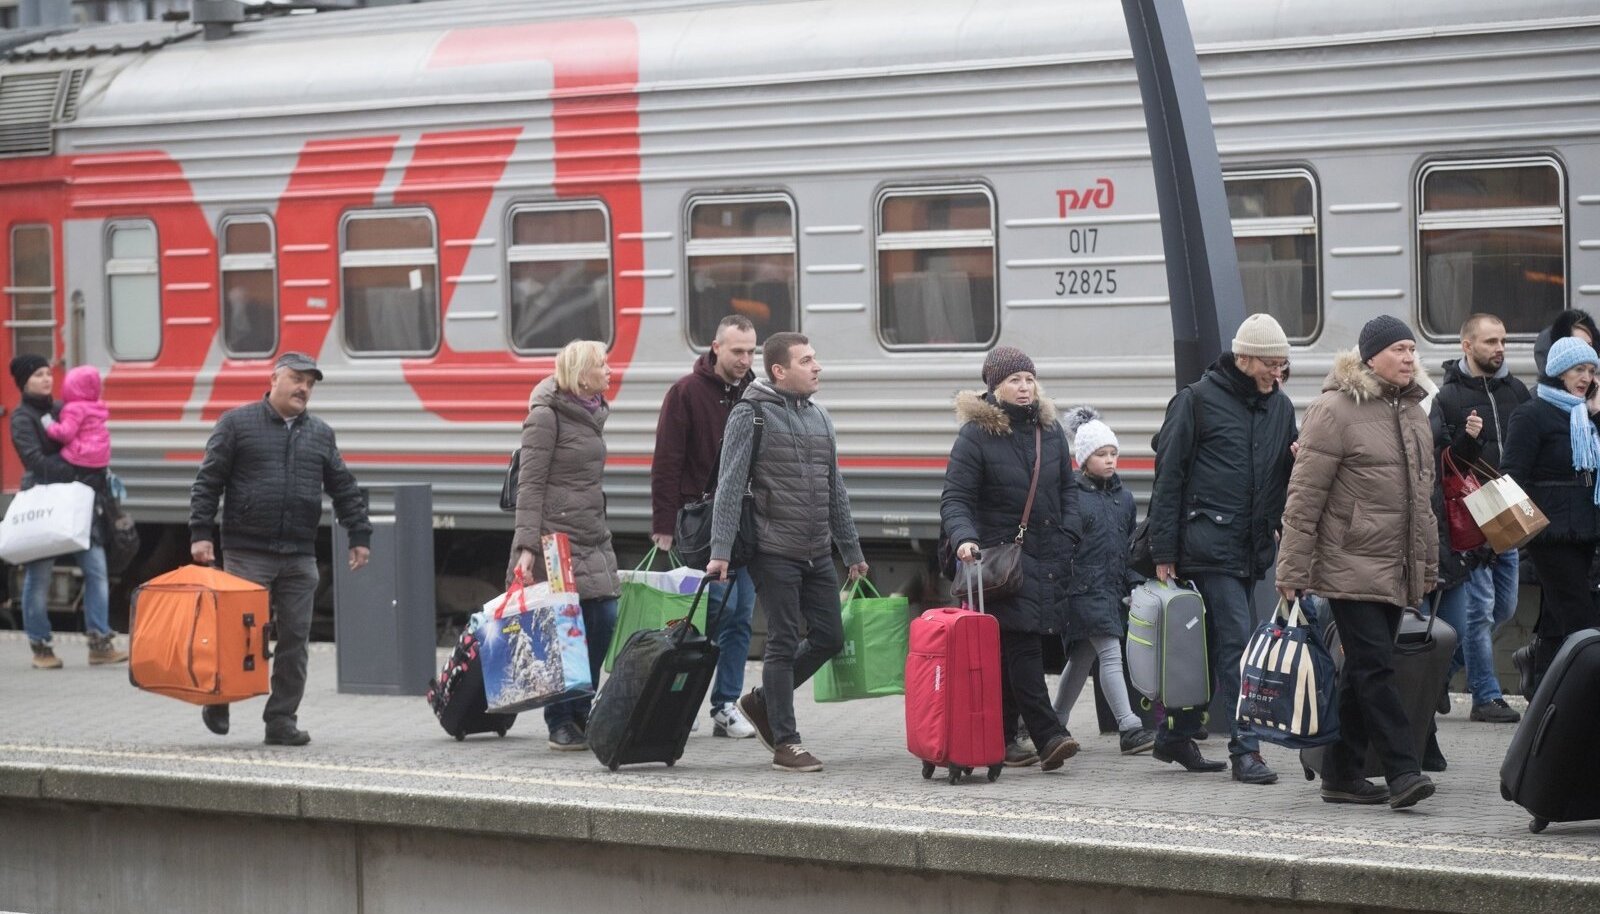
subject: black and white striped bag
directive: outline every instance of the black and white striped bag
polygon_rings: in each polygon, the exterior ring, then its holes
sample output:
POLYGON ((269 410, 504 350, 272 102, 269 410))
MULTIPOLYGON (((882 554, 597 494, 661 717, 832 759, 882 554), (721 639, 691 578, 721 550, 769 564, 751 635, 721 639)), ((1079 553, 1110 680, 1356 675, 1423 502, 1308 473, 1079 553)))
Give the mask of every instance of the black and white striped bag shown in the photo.
POLYGON ((1336 682, 1337 671, 1333 659, 1301 612, 1298 600, 1291 604, 1281 598, 1273 618, 1260 626, 1250 640, 1241 661, 1241 683, 1236 720, 1260 738, 1297 750, 1331 743, 1339 737, 1336 682))

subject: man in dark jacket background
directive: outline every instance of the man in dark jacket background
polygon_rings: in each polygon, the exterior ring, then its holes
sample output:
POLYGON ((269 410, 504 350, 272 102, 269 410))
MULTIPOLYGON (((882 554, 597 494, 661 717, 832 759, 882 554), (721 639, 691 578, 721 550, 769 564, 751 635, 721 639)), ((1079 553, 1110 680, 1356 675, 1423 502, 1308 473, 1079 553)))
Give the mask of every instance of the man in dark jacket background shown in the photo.
MULTIPOLYGON (((332 498, 336 518, 350 533, 349 567, 353 572, 367 563, 372 529, 361 492, 338 450, 332 429, 306 411, 312 389, 324 376, 307 354, 290 351, 275 361, 268 394, 261 400, 231 409, 218 419, 191 491, 191 553, 195 563, 214 563, 218 500, 223 496, 224 569, 269 589, 276 635, 270 694, 264 713, 266 744, 300 746, 309 742, 310 735, 297 727, 297 712, 306 683, 309 638, 318 574, 314 548, 325 489, 332 498)), ((228 704, 204 706, 201 719, 214 734, 225 735, 229 729, 228 704)))
MULTIPOLYGON (((1224 353, 1197 382, 1181 390, 1171 401, 1157 439, 1156 475, 1149 510, 1152 553, 1160 580, 1191 579, 1205 600, 1209 662, 1214 690, 1212 707, 1233 709, 1239 696, 1241 655, 1255 626, 1253 589, 1274 562, 1276 535, 1281 526, 1296 432, 1294 407, 1277 382, 1288 368, 1289 345, 1281 326, 1267 314, 1254 314, 1241 323, 1229 353, 1224 353)), ((1220 771, 1224 764, 1205 760, 1194 740, 1202 725, 1204 708, 1168 709, 1167 725, 1159 729, 1153 756, 1163 762, 1177 762, 1192 771, 1220 771)), ((1233 779, 1250 784, 1274 784, 1278 777, 1262 760, 1257 739, 1234 723, 1229 744, 1233 779)))
MULTIPOLYGON (((678 380, 665 394, 658 419, 651 473, 652 517, 652 542, 663 551, 672 549, 677 514, 684 505, 714 491, 716 484, 715 474, 728 416, 749 385, 757 337, 753 322, 741 315, 729 315, 720 322, 710 349, 696 361, 692 371, 678 380)), ((727 597, 717 620, 718 667, 710 698, 714 737, 751 738, 756 732, 738 709, 749 650, 755 589, 747 569, 730 570, 728 584, 714 585, 708 598, 715 604, 727 597)))
MULTIPOLYGON (((1462 358, 1444 362, 1444 381, 1432 403, 1430 419, 1437 450, 1449 447, 1453 461, 1465 469, 1467 463, 1478 459, 1498 470, 1502 445, 1512 412, 1531 397, 1525 385, 1511 374, 1505 362, 1506 325, 1496 316, 1478 312, 1467 318, 1461 329, 1462 358)), ((1472 699, 1471 720, 1515 724, 1521 716, 1505 702, 1495 671, 1492 645, 1495 631, 1516 613, 1520 560, 1517 549, 1506 553, 1468 562, 1471 569, 1463 583, 1441 595, 1440 616, 1464 618, 1458 655, 1465 664, 1472 699)))

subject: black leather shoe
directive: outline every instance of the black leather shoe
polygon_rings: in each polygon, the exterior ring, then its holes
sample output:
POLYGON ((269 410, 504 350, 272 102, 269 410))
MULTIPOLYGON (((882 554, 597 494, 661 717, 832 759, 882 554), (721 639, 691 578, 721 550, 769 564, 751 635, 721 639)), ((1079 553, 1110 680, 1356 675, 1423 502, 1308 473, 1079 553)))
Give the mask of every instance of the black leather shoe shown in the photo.
POLYGON ((1469 717, 1470 721, 1479 722, 1504 723, 1516 723, 1520 721, 1521 717, 1520 713, 1513 709, 1501 697, 1481 705, 1476 705, 1472 707, 1469 717))
POLYGON ((268 745, 293 746, 304 746, 312 740, 309 732, 299 729, 293 723, 285 725, 276 726, 267 728, 264 742, 268 745))
POLYGON ((230 711, 229 704, 203 705, 201 715, 203 723, 213 733, 217 735, 228 735, 230 728, 230 711))
POLYGON ((1040 755, 1042 771, 1052 771, 1061 768, 1067 760, 1074 756, 1080 750, 1080 745, 1069 733, 1052 738, 1040 755))
POLYGON ((1422 770, 1428 772, 1444 772, 1447 767, 1447 762, 1437 741, 1437 732, 1431 732, 1428 737, 1421 760, 1422 770))
POLYGON ((1278 775, 1264 761, 1258 751, 1231 757, 1232 778, 1241 783, 1257 785, 1269 785, 1278 782, 1278 775))
POLYGON ((1170 750, 1163 748, 1159 743, 1152 749, 1152 757, 1159 761, 1170 763, 1178 763, 1191 772, 1221 772, 1229 766, 1226 762, 1208 760, 1203 757, 1195 740, 1186 740, 1170 750))
POLYGON ((1364 805, 1379 805, 1389 800, 1390 794, 1387 787, 1363 779, 1349 782, 1322 781, 1320 795, 1324 802, 1364 805))
POLYGON ((1538 685, 1534 669, 1534 656, 1537 642, 1537 638, 1533 642, 1518 649, 1512 654, 1512 662, 1519 675, 1518 693, 1525 699, 1532 699, 1538 685))
POLYGON ((1389 785, 1389 807, 1396 810, 1409 807, 1433 795, 1436 785, 1423 773, 1406 773, 1395 778, 1389 785))

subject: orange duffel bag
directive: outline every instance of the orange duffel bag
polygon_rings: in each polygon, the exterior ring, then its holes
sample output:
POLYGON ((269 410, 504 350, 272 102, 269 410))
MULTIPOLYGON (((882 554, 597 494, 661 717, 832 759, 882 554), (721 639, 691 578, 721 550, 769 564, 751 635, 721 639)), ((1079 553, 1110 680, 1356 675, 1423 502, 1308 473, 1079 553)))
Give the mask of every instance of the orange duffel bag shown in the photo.
POLYGON ((148 581, 134 592, 131 623, 129 677, 133 684, 142 689, 200 705, 230 703, 269 693, 270 689, 269 649, 265 630, 270 612, 269 592, 258 584, 207 566, 188 565, 148 581))

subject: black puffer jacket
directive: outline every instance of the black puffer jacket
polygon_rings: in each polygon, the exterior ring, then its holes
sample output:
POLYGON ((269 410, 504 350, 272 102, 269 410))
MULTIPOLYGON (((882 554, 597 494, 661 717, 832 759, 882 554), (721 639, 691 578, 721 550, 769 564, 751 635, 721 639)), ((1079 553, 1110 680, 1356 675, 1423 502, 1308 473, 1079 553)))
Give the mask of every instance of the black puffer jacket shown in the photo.
POLYGON ((1171 401, 1157 439, 1157 466, 1149 513, 1153 559, 1159 564, 1176 563, 1180 574, 1219 573, 1252 581, 1262 577, 1275 558, 1274 534, 1281 526, 1292 462, 1290 446, 1296 439, 1295 409, 1280 387, 1261 395, 1251 379, 1238 370, 1231 354, 1225 354, 1195 383, 1180 391, 1171 401), (1198 397, 1197 410, 1190 400, 1198 397))
POLYGON ((45 433, 42 420, 45 415, 57 418, 62 405, 46 396, 25 395, 12 415, 10 423, 12 442, 24 469, 20 487, 26 489, 33 485, 74 481, 76 477, 75 469, 60 456, 62 446, 45 433))
POLYGON ((1042 433, 1039 482, 1023 546, 1024 583, 1017 595, 987 602, 986 608, 1004 630, 1056 634, 1065 630, 1070 567, 1079 536, 1065 524, 1074 516, 1078 493, 1066 438, 1054 406, 1040 389, 1038 410, 999 405, 991 395, 968 391, 957 396, 956 412, 961 425, 948 463, 941 502, 941 524, 954 547, 973 540, 983 549, 1015 540, 1025 504, 1034 462, 1036 422, 1042 433))
POLYGON ((1536 537, 1535 542, 1594 542, 1600 539, 1600 510, 1593 502, 1594 476, 1573 469, 1568 411, 1535 397, 1515 410, 1510 420, 1500 468, 1519 484, 1549 520, 1549 526, 1536 537))
POLYGON ((1077 520, 1068 527, 1080 533, 1082 538, 1073 559, 1070 578, 1067 637, 1075 640, 1099 636, 1122 637, 1126 622, 1126 607, 1123 601, 1141 577, 1127 569, 1128 544, 1135 525, 1136 510, 1134 499, 1116 474, 1104 480, 1080 472, 1078 476, 1077 520))
POLYGON ((1493 377, 1475 377, 1464 367, 1465 357, 1444 362, 1444 381, 1432 402, 1430 420, 1437 450, 1449 445, 1457 461, 1479 457, 1498 468, 1501 458, 1501 446, 1511 414, 1531 396, 1526 386, 1504 367, 1493 377), (1483 421, 1483 427, 1476 440, 1465 433, 1465 422, 1474 409, 1483 421))
POLYGON ((229 410, 216 423, 191 492, 191 541, 216 541, 218 498, 224 494, 222 525, 226 548, 289 554, 312 554, 321 517, 323 489, 331 496, 337 521, 348 530, 350 546, 369 546, 372 530, 357 482, 342 460, 331 428, 319 418, 305 412, 290 425, 264 399, 229 410))

